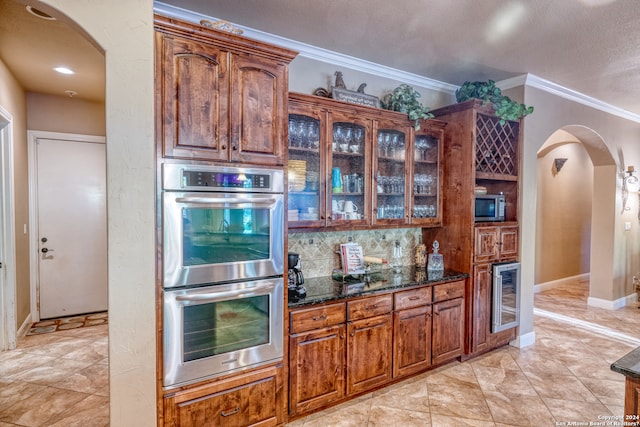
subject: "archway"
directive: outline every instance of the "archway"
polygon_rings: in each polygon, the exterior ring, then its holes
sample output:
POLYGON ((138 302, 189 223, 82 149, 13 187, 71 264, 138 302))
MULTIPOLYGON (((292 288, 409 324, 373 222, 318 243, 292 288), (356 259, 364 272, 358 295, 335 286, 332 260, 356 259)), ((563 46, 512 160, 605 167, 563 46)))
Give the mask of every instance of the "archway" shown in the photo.
POLYGON ((538 163, 538 206, 537 210, 535 280, 536 285, 560 283, 569 278, 590 277, 588 305, 604 307, 608 305, 613 286, 613 259, 616 189, 618 170, 615 159, 601 137, 593 130, 583 126, 571 125, 558 130, 550 136, 537 153, 538 163))

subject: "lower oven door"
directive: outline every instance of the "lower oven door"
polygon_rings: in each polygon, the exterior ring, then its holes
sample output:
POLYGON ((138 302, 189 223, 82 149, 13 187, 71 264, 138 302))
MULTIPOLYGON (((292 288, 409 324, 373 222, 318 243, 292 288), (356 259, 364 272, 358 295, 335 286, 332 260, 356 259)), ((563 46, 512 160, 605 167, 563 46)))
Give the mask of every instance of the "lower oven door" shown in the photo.
POLYGON ((200 288, 164 291, 164 368, 163 383, 165 387, 182 385, 222 374, 279 360, 283 357, 283 278, 269 279, 218 285, 200 288))

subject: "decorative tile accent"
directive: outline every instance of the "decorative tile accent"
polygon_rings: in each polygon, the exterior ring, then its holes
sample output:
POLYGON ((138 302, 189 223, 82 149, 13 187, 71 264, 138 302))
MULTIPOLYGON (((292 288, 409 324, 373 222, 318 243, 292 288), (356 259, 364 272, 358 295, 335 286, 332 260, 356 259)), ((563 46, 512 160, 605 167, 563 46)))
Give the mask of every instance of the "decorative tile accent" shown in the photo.
POLYGON ((362 230, 354 231, 299 233, 290 233, 288 237, 288 251, 300 254, 302 262, 302 268, 305 278, 309 278, 330 276, 333 269, 341 268, 340 259, 337 252, 341 243, 354 242, 358 243, 363 247, 365 255, 390 259, 395 241, 399 241, 403 251, 403 265, 409 265, 413 264, 415 246, 420 242, 422 230, 418 228, 408 228, 406 229, 362 230))

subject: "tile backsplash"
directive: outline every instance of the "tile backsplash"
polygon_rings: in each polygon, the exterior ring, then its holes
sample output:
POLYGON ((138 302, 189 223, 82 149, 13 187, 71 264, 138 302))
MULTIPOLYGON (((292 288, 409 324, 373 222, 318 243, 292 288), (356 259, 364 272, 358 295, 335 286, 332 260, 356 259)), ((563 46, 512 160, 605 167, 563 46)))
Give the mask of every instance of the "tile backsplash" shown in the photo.
POLYGON ((306 278, 330 276, 333 269, 341 268, 340 258, 337 252, 341 243, 354 242, 360 244, 363 248, 365 255, 390 259, 393 253, 393 248, 395 241, 399 241, 403 251, 403 265, 409 265, 414 263, 414 249, 421 239, 422 229, 418 228, 401 229, 365 230, 332 232, 288 233, 288 252, 300 253, 303 273, 306 278))

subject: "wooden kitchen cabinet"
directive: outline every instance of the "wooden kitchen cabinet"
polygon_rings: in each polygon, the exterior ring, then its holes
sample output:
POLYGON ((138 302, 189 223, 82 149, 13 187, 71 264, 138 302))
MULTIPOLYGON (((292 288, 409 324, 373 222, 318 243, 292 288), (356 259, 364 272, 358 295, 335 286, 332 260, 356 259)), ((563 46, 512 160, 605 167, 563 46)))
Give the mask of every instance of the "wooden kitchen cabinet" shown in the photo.
POLYGON ((215 427, 223 425, 231 427, 254 426, 274 426, 284 422, 284 398, 281 367, 272 367, 239 375, 230 379, 191 388, 166 395, 164 401, 164 427, 215 427))
POLYGON ((511 226, 477 226, 475 229, 474 248, 474 261, 478 263, 504 261, 517 258, 518 252, 518 226, 509 225, 511 226))
POLYGON ((519 254, 518 194, 519 188, 519 167, 521 147, 521 120, 501 122, 490 105, 484 105, 480 100, 471 100, 431 111, 436 118, 447 123, 442 146, 442 188, 443 220, 442 227, 437 229, 423 229, 422 241, 431 242, 437 239, 448 268, 473 273, 465 292, 465 359, 505 344, 515 337, 516 327, 497 333, 491 333, 490 315, 492 308, 492 263, 506 261, 517 261, 519 254), (475 194, 485 194, 503 195, 505 199, 505 221, 475 222, 475 194))
POLYGON ((454 299, 433 304, 432 364, 439 364, 453 359, 464 353, 464 298, 456 298, 454 299))
POLYGON ((423 121, 419 132, 414 131, 412 122, 402 113, 351 104, 322 97, 289 93, 289 173, 288 228, 297 230, 328 229, 343 230, 357 228, 366 229, 413 226, 432 227, 440 225, 442 216, 441 191, 442 170, 441 165, 441 142, 443 138, 445 123, 435 120, 423 121), (355 206, 355 212, 345 212, 344 205, 347 201, 355 206), (339 186, 333 186, 334 167, 339 177, 339 186), (297 179, 301 169, 305 179, 297 179))
POLYGON ((345 392, 344 379, 345 347, 345 325, 343 324, 297 335, 290 336, 290 363, 289 367, 290 397, 290 414, 294 415, 316 409, 343 397, 345 392))
POLYGON ((400 310, 394 313, 394 341, 393 374, 394 378, 407 375, 427 369, 431 364, 431 342, 432 320, 431 305, 424 305, 420 307, 400 310))
POLYGON ((392 379, 392 344, 393 318, 390 313, 385 315, 349 322, 348 327, 347 370, 347 393, 352 394, 360 392, 385 383, 392 379))
POLYGON ((288 76, 288 64, 295 56, 295 52, 232 34, 156 15, 156 103, 158 122, 157 131, 161 157, 265 165, 283 165, 285 156, 284 140, 286 135, 288 76))
POLYGON ((347 364, 346 368, 347 388, 347 394, 353 394, 390 381, 392 377, 392 346, 393 318, 391 314, 393 307, 393 299, 391 294, 384 294, 347 302, 347 315, 348 319, 347 330, 347 364))
POLYGON ((345 328, 346 312, 344 303, 325 306, 297 310, 290 313, 291 322, 289 344, 289 411, 292 416, 319 408, 345 396, 345 328))
POLYGON ((492 285, 492 268, 491 264, 478 264, 473 267, 473 293, 470 298, 470 309, 474 314, 474 322, 468 326, 471 333, 469 339, 469 345, 472 352, 482 352, 488 348, 491 323, 492 285))

